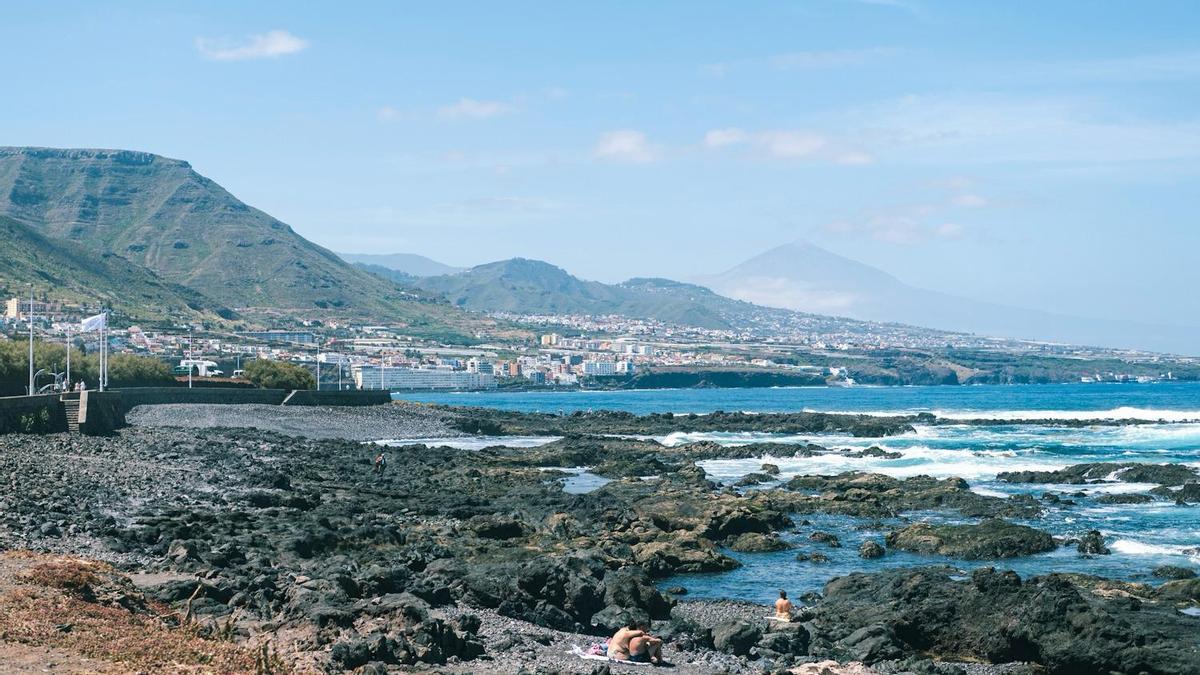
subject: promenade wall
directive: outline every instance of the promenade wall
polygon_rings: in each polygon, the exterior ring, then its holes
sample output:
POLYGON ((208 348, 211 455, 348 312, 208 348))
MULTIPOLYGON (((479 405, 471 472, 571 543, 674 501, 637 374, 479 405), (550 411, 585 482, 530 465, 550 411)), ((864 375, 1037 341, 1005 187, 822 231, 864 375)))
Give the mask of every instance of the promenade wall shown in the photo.
POLYGON ((144 387, 112 390, 112 393, 120 394, 124 403, 126 411, 140 405, 173 404, 193 403, 202 404, 256 404, 281 405, 290 392, 286 389, 257 389, 202 387, 189 388, 168 386, 169 387, 144 387))
POLYGON ((367 406, 389 404, 391 400, 390 392, 379 390, 297 390, 290 393, 283 405, 296 406, 367 406))
MULTIPOLYGON (((304 406, 367 406, 391 403, 390 393, 383 391, 334 390, 328 391, 200 387, 192 388, 168 386, 132 388, 101 392, 96 390, 67 394, 70 399, 78 398, 79 432, 92 435, 105 435, 125 426, 128 410, 141 405, 184 404, 250 404, 304 406)), ((0 433, 51 433, 69 431, 68 408, 58 393, 34 396, 0 397, 0 433)))
POLYGON ((50 433, 68 431, 65 409, 57 394, 45 395, 4 397, 0 397, 0 433, 50 433))

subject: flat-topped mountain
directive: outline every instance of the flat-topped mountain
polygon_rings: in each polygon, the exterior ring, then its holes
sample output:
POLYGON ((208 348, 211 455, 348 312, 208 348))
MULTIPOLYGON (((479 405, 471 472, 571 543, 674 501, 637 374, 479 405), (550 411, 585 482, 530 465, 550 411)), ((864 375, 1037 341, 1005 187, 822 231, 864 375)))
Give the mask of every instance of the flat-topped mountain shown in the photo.
POLYGON ((32 282, 36 297, 75 302, 95 307, 103 306, 115 310, 118 319, 138 322, 169 323, 175 321, 229 318, 233 315, 197 291, 162 279, 147 269, 115 254, 94 252, 75 242, 49 239, 26 225, 6 216, 0 216, 0 287, 5 297, 26 297, 32 282))
POLYGON ((65 149, 0 147, 0 214, 12 216, 48 236, 77 242, 91 250, 119 255, 152 270, 167 281, 188 286, 227 306, 292 310, 336 309, 388 319, 422 319, 438 313, 427 303, 419 303, 392 282, 357 268, 294 232, 288 225, 238 200, 218 184, 194 171, 187 162, 147 153, 122 150, 65 149))

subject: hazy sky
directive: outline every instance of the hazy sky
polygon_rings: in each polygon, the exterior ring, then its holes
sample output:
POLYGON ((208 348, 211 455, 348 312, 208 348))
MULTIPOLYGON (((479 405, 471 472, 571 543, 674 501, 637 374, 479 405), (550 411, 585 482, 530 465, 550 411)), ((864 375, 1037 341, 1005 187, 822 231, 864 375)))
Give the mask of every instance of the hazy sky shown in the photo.
POLYGON ((813 0, 788 2, 584 2, 176 3, 6 3, 0 10, 0 57, 5 65, 0 110, 0 144, 131 148, 188 160, 201 172, 324 246, 350 252, 416 252, 462 266, 519 255, 546 259, 584 277, 612 281, 636 275, 684 278, 722 270, 777 244, 802 237, 893 273, 912 284, 998 301, 1086 315, 1200 324, 1200 225, 1200 2, 934 2, 926 0, 813 0))

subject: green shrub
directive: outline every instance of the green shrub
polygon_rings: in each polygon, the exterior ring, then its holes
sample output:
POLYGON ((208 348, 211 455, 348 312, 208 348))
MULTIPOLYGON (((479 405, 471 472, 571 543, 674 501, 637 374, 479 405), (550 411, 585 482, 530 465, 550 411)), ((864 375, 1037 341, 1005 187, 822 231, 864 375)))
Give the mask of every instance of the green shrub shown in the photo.
POLYGON ((306 368, 287 362, 259 359, 246 364, 244 371, 244 377, 257 387, 271 389, 313 389, 315 385, 315 379, 312 373, 306 368))

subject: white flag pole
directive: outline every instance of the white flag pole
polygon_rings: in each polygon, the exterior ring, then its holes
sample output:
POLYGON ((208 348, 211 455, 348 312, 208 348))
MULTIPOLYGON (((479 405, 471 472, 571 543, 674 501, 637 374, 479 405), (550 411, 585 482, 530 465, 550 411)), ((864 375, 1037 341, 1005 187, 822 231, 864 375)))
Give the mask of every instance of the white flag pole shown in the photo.
POLYGON ((64 388, 64 392, 67 392, 71 390, 70 384, 71 382, 70 368, 71 360, 71 348, 70 325, 68 322, 66 329, 66 366, 64 388))
POLYGON ((28 394, 32 396, 35 392, 34 357, 34 287, 32 283, 30 286, 30 297, 28 317, 29 319, 29 344, 28 349, 29 355, 29 377, 28 394))
POLYGON ((100 371, 98 377, 99 380, 98 385, 100 392, 104 391, 106 382, 107 354, 107 344, 106 333, 107 329, 105 317, 101 324, 100 362, 100 371))

